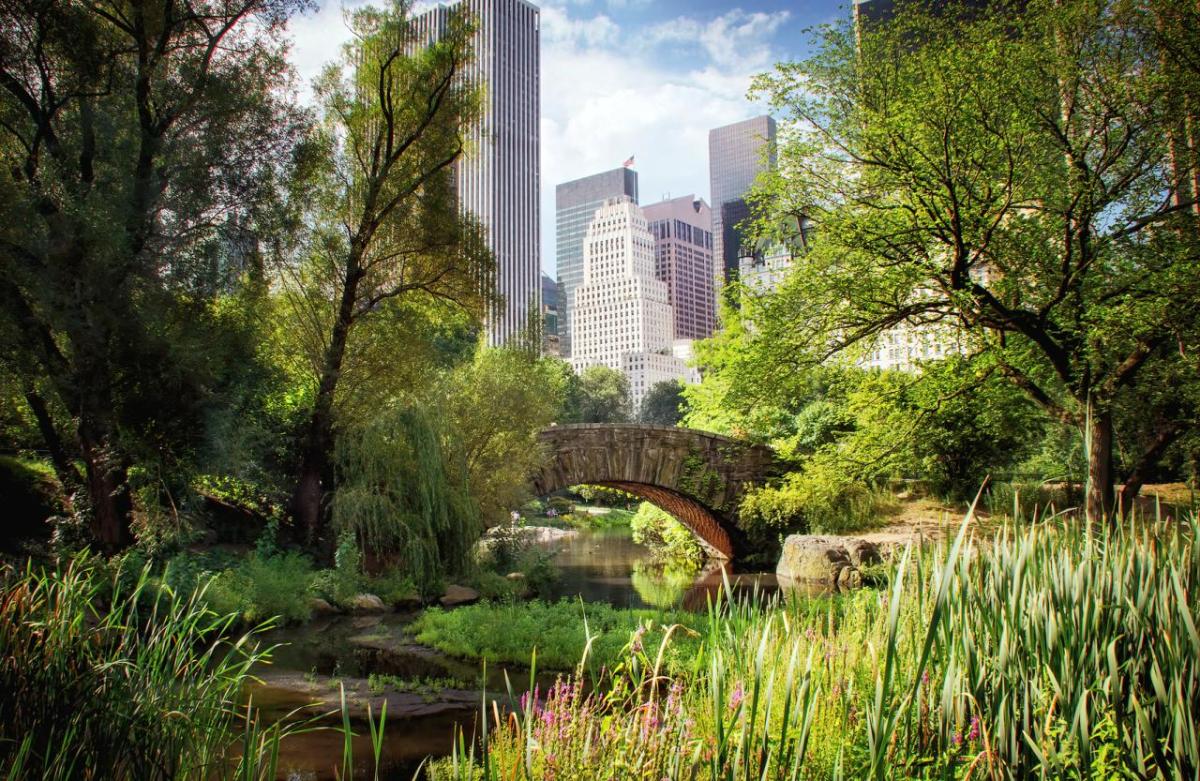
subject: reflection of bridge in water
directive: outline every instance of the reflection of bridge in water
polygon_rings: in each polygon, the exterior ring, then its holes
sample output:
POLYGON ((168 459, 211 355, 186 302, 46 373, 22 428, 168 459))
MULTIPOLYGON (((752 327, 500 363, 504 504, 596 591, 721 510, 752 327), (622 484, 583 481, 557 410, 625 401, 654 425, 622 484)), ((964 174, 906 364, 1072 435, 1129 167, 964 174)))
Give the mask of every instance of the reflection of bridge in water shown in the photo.
POLYGON ((550 427, 539 436, 550 452, 546 464, 532 479, 537 493, 545 495, 572 485, 587 484, 620 489, 661 507, 693 531, 716 555, 730 560, 746 553, 745 539, 736 526, 738 508, 746 490, 780 474, 780 467, 771 448, 692 429, 634 424, 575 424, 550 427))

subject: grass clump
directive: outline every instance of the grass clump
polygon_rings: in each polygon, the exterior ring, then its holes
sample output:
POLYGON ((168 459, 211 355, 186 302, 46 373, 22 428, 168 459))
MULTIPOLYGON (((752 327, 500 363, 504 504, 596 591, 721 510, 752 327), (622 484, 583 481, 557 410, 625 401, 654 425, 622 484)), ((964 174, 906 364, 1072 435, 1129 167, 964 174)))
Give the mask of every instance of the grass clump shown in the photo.
MULTIPOLYGON (((515 664, 529 664, 531 649, 536 649, 538 666, 551 669, 568 670, 579 664, 591 639, 589 661, 593 666, 612 666, 620 661, 626 648, 633 642, 642 647, 658 643, 667 627, 677 623, 693 629, 703 624, 703 617, 693 613, 619 609, 603 604, 582 605, 568 601, 550 602, 536 600, 526 603, 485 602, 448 611, 437 608, 428 609, 411 625, 417 641, 457 657, 515 664)), ((669 657, 672 663, 682 663, 694 649, 690 640, 682 639, 671 647, 669 657)))
POLYGON ((145 569, 130 589, 85 559, 62 571, 8 573, 0 606, 0 774, 7 778, 77 779, 81 778, 182 779, 258 778, 269 763, 273 738, 265 737, 239 700, 251 666, 265 656, 248 639, 224 640, 235 618, 214 614, 207 606, 204 588, 181 597, 168 587, 152 589, 145 569), (249 741, 244 759, 236 760, 229 750, 239 732, 249 741))

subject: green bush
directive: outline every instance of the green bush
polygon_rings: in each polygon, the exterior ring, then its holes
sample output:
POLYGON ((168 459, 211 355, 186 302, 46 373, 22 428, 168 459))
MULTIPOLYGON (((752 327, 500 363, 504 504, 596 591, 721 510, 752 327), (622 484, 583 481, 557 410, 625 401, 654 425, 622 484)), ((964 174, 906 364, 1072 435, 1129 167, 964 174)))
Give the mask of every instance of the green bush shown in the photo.
POLYGON ((313 579, 312 562, 305 556, 293 552, 266 558, 253 554, 234 567, 223 570, 214 578, 205 595, 210 605, 217 613, 234 613, 247 623, 257 623, 277 616, 288 622, 304 622, 312 616, 308 599, 313 579))
POLYGON ((679 570, 696 570, 706 557, 695 535, 667 512, 648 502, 643 502, 630 522, 634 542, 646 546, 657 562, 670 565, 679 570))
POLYGON ((789 474, 778 484, 765 486, 748 491, 741 502, 738 523, 754 548, 766 552, 777 550, 784 536, 793 533, 823 533, 838 534, 854 532, 878 526, 897 508, 897 501, 888 491, 852 478, 840 469, 834 458, 824 458, 820 454, 808 461, 803 471, 789 474))
POLYGON ((59 488, 51 470, 46 463, 0 455, 0 496, 4 497, 5 507, 5 531, 0 537, 0 549, 16 550, 20 542, 29 539, 49 539, 51 532, 48 520, 62 512, 58 498, 59 488))

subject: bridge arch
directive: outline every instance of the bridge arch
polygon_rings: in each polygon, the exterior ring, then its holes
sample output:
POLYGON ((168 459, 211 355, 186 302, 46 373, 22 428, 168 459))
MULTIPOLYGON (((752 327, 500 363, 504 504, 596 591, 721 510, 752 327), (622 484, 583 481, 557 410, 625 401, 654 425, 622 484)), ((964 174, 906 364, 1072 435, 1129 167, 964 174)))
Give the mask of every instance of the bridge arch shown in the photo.
POLYGON ((550 427, 539 434, 548 456, 542 468, 532 477, 535 490, 542 495, 574 485, 587 484, 616 488, 642 498, 666 510, 694 532, 717 556, 732 559, 745 553, 745 541, 736 524, 738 508, 746 490, 780 473, 779 466, 771 449, 702 431, 673 427, 634 424, 570 424, 550 427))

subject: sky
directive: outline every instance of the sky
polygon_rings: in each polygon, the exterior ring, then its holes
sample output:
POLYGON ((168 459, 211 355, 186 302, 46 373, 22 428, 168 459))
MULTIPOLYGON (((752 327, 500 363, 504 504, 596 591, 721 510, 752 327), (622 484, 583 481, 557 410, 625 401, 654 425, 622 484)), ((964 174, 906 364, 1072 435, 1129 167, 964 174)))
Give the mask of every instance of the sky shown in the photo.
MULTIPOLYGON (((766 106, 751 103, 746 94, 753 77, 779 62, 803 56, 810 40, 807 29, 849 14, 848 0, 746 0, 737 4, 695 0, 534 0, 541 10, 541 261, 543 270, 554 276, 554 185, 619 166, 633 155, 642 205, 690 194, 709 200, 707 136, 709 129, 766 113, 766 106)), ((291 21, 291 57, 303 85, 307 85, 325 63, 335 58, 349 35, 343 21, 343 2, 322 0, 317 11, 291 21)))

